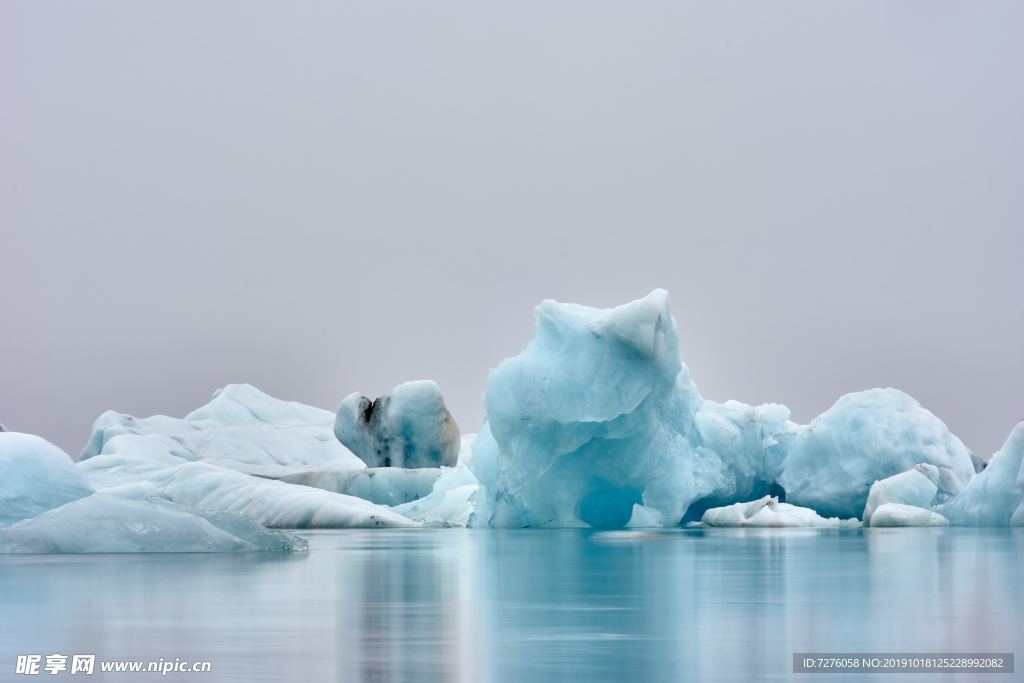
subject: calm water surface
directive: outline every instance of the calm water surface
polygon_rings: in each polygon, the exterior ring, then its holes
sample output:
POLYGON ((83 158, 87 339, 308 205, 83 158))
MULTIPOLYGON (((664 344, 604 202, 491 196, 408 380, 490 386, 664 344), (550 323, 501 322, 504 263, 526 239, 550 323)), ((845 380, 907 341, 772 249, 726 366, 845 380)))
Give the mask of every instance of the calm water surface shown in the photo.
MULTIPOLYGON (((36 680, 353 681, 654 681, 855 680, 859 676, 790 674, 793 651, 970 652, 1024 652, 1024 530, 993 529, 751 530, 694 530, 644 533, 567 530, 350 530, 310 533, 311 552, 299 556, 220 555, 0 556, 0 680, 34 680, 14 673, 15 654, 94 653, 101 659, 212 661, 212 674, 153 674, 42 675, 36 680)), ((1021 681, 1018 675, 966 676, 899 675, 900 680, 1021 681)))

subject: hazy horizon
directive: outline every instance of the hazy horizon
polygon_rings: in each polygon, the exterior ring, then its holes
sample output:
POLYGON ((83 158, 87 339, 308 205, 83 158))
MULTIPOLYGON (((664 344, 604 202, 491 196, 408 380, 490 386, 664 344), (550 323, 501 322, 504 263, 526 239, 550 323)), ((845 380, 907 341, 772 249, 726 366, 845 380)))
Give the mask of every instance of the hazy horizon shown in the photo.
POLYGON ((533 334, 532 308, 544 297, 608 308, 665 287, 679 325, 681 354, 705 398, 785 403, 804 424, 846 392, 891 385, 915 397, 983 458, 995 451, 1024 412, 1024 126, 1022 6, 1013 2, 719 3, 469 3, 142 4, 118 1, 34 3, 11 0, 0 4, 0 287, 3 294, 1 421, 13 430, 39 433, 77 456, 102 411, 183 416, 228 382, 249 382, 272 395, 332 409, 353 390, 376 397, 406 379, 435 378, 463 432, 479 428, 487 370, 522 349, 533 334))

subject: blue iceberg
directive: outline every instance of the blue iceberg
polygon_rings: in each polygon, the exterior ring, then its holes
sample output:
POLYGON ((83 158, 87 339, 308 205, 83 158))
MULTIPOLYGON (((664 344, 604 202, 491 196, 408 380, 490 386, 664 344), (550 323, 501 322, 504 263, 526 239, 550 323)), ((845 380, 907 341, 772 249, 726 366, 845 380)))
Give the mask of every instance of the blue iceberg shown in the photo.
POLYGON ((471 469, 481 484, 483 493, 473 524, 496 526, 582 526, 605 527, 678 525, 687 513, 767 494, 797 430, 783 405, 753 407, 735 402, 719 404, 703 400, 679 356, 677 326, 670 313, 667 292, 658 289, 642 299, 609 310, 545 301, 536 309, 537 334, 521 355, 504 361, 489 374, 485 402, 488 420, 472 445, 471 469))
POLYGON ((1024 421, 1020 421, 1014 428, 999 451, 990 460, 987 467, 973 479, 961 493, 936 509, 954 525, 969 526, 987 526, 1024 525, 1024 436, 1024 421))
POLYGON ((910 469, 920 463, 934 465, 939 471, 937 502, 948 500, 965 486, 975 474, 970 451, 947 428, 943 422, 908 395, 895 389, 873 389, 843 396, 828 410, 813 420, 797 437, 783 463, 778 482, 786 491, 787 501, 813 508, 823 515, 844 517, 859 516, 865 508, 870 487, 874 482, 910 469))

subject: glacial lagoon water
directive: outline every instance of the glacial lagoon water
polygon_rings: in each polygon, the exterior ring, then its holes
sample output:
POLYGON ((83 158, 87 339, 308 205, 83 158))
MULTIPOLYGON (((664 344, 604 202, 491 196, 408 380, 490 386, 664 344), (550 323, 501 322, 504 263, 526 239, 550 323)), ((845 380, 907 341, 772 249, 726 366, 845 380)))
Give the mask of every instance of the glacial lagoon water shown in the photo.
MULTIPOLYGON (((32 680, 14 673, 17 654, 96 654, 99 660, 209 660, 211 673, 39 675, 44 680, 341 681, 525 681, 808 681, 890 680, 884 676, 792 674, 792 652, 1024 652, 1024 529, 685 530, 650 532, 604 532, 589 530, 348 530, 311 532, 309 554, 0 556, 0 680, 32 680)), ((903 680, 1018 681, 1024 673, 983 676, 903 674, 903 680)))

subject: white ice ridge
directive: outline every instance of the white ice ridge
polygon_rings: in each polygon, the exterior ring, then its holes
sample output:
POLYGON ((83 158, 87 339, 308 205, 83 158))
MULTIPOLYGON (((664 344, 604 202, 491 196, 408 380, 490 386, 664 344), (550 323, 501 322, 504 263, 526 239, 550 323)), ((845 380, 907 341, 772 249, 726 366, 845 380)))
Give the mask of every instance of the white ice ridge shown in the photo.
POLYGON ((362 468, 364 464, 336 440, 333 433, 334 413, 295 402, 276 399, 247 384, 234 384, 217 391, 210 402, 181 419, 163 416, 143 418, 107 411, 96 420, 90 439, 80 457, 83 461, 98 455, 122 454, 159 461, 184 460, 205 462, 249 473, 281 474, 310 469, 346 469, 362 468))
POLYGON ((766 496, 754 501, 738 503, 705 511, 701 521, 705 526, 714 527, 785 527, 789 528, 800 527, 855 527, 861 524, 855 519, 823 518, 811 509, 780 502, 775 497, 766 496))
POLYGON ((1024 525, 1024 421, 1020 421, 1014 428, 999 451, 991 458, 986 469, 976 476, 960 494, 936 510, 948 518, 951 524, 967 526, 987 526, 1024 525))

